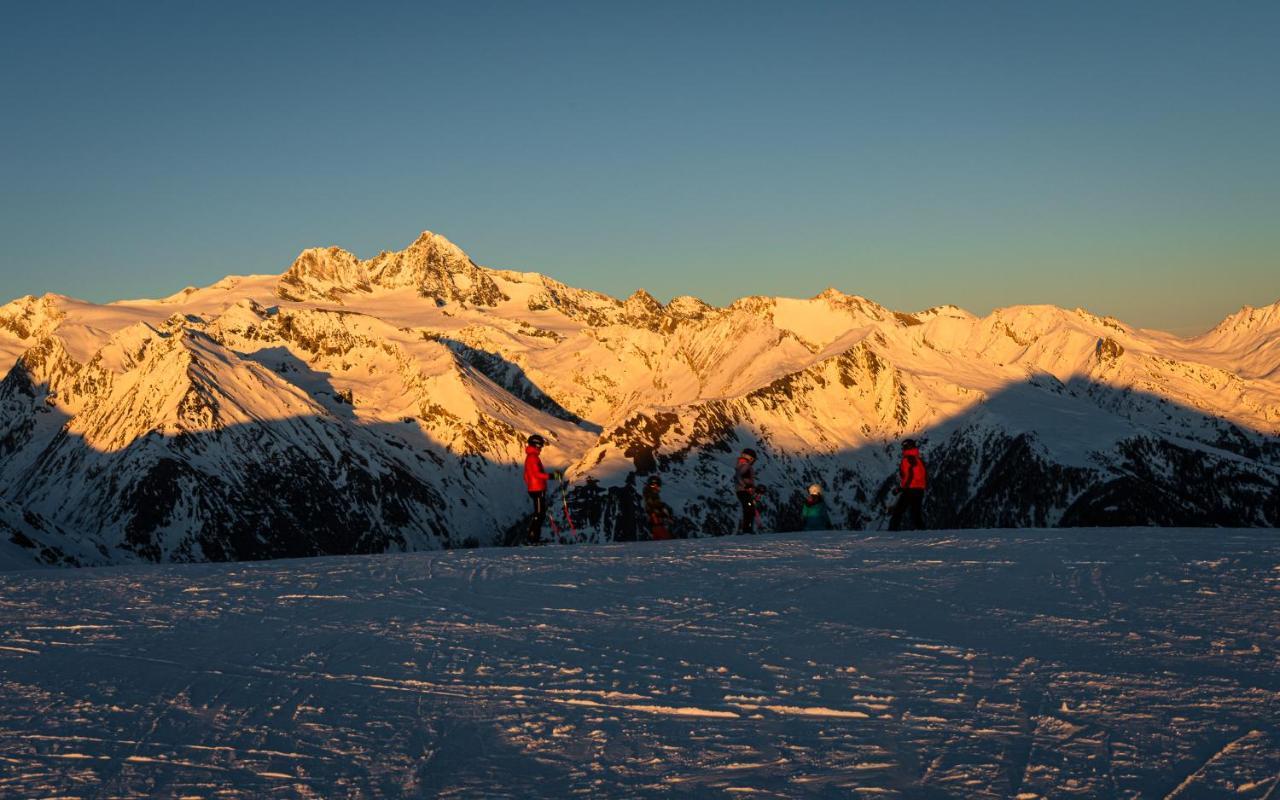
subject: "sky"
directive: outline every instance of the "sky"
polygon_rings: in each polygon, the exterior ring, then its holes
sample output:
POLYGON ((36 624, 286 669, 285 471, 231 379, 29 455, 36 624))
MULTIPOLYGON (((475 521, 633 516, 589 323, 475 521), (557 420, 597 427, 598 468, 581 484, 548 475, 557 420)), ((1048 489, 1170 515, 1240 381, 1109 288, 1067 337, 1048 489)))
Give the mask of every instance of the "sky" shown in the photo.
POLYGON ((231 274, 280 273, 304 247, 339 245, 366 257, 407 246, 424 228, 445 234, 483 265, 543 272, 567 283, 623 296, 642 286, 661 299, 691 293, 718 304, 751 294, 809 296, 831 286, 907 311, 949 302, 979 313, 1014 303, 1053 303, 1185 334, 1204 330, 1230 311, 1280 298, 1280 2, 848 2, 426 3, 0 2, 0 300, 51 291, 97 301, 161 296, 231 274))

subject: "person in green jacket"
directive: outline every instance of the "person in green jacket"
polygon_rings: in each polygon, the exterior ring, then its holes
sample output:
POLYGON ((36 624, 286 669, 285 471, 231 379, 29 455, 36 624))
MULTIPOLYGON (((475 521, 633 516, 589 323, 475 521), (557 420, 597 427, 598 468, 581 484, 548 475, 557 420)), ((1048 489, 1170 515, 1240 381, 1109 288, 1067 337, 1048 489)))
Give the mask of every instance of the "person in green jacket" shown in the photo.
POLYGON ((830 520, 822 493, 822 488, 817 484, 813 484, 809 488, 802 510, 803 531, 824 531, 832 529, 830 520))

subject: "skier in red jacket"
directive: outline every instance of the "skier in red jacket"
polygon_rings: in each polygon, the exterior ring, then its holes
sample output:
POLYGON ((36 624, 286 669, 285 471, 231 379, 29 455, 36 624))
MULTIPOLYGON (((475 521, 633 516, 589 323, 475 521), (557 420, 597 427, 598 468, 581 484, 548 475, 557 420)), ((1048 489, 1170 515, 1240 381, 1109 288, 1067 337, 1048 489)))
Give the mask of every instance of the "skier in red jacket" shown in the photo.
POLYGON ((545 444, 545 440, 541 435, 535 434, 528 438, 524 468, 524 481, 530 498, 533 504, 533 510, 529 520, 526 540, 527 544, 541 544, 541 531, 547 515, 546 500, 547 481, 558 474, 545 471, 540 458, 540 453, 545 444))
POLYGON ((895 488, 898 498, 891 512, 889 530, 894 531, 902 530, 901 524, 905 515, 910 515, 910 530, 919 530, 925 528, 922 510, 922 504, 927 482, 926 468, 916 442, 912 439, 908 439, 903 442, 903 455, 899 470, 899 485, 895 488))

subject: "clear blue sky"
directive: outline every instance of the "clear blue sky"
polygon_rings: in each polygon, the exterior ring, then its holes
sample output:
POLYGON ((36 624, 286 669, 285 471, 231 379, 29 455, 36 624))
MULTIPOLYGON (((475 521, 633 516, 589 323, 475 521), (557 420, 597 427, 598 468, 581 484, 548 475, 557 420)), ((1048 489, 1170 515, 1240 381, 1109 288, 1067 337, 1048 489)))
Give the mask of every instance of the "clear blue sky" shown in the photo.
POLYGON ((1187 332, 1206 327, 1232 309, 1280 300, 1280 2, 1156 2, 598 3, 466 2, 431 4, 3 2, 0 24, 0 298, 51 290, 96 300, 161 295, 231 273, 280 272, 304 246, 337 244, 365 256, 406 245, 424 227, 446 234, 484 264, 542 271, 569 283, 623 295, 641 286, 663 299, 688 292, 718 303, 747 294, 811 295, 830 285, 908 310, 950 301, 979 312, 1023 301, 1082 306, 1139 324, 1187 332))

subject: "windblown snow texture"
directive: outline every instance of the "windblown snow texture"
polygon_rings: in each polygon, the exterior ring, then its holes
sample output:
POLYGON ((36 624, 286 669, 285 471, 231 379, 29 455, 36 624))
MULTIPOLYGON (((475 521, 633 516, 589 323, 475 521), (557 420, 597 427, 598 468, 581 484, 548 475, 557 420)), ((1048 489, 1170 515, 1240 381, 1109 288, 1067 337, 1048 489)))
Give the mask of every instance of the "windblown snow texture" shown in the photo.
POLYGON ((573 288, 541 275, 480 267, 445 237, 425 232, 409 248, 363 260, 340 248, 308 249, 280 276, 231 277, 163 299, 97 305, 55 295, 19 298, 0 309, 0 563, 91 564, 247 559, 464 547, 499 542, 526 511, 518 470, 527 434, 547 436, 546 465, 569 470, 573 518, 588 540, 626 540, 645 535, 639 495, 645 475, 660 470, 681 530, 713 534, 731 531, 736 511, 729 478, 735 453, 748 445, 761 452, 762 524, 768 530, 797 529, 804 486, 821 483, 836 525, 857 530, 877 525, 903 436, 920 439, 934 478, 925 511, 935 526, 1278 525, 1280 516, 1280 305, 1243 310, 1201 337, 1182 339, 1079 311, 1039 305, 1004 308, 980 319, 952 306, 905 314, 831 289, 811 299, 747 297, 721 309, 687 296, 663 304, 641 290, 624 300, 573 288))
POLYGON ((1234 798, 1275 798, 1280 762, 1280 547, 1275 531, 1103 529, 915 534, 913 538, 828 533, 511 551, 480 550, 221 565, 139 566, 0 574, 0 795, 16 797, 586 797, 1234 798))

